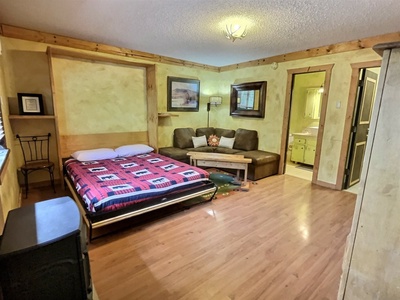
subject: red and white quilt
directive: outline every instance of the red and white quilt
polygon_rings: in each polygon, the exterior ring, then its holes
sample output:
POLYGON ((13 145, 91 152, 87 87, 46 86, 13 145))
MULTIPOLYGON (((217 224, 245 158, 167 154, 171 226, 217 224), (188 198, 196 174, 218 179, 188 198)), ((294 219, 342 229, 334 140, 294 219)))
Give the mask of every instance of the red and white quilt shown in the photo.
POLYGON ((103 160, 81 162, 74 159, 70 159, 65 162, 65 169, 72 180, 77 191, 85 202, 88 210, 92 212, 107 211, 117 209, 152 198, 168 194, 188 185, 208 178, 209 174, 204 170, 156 153, 149 153, 130 157, 121 157, 103 160))

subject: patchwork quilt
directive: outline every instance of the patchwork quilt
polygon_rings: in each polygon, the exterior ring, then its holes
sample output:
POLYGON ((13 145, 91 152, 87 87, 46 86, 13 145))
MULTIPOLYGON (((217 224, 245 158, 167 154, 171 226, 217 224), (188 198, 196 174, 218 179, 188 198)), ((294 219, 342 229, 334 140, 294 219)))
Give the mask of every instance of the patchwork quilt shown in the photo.
POLYGON ((148 153, 141 155, 94 161, 89 161, 81 162, 74 159, 70 159, 65 162, 65 167, 66 171, 72 180, 76 189, 86 204, 87 210, 91 212, 108 211, 117 209, 155 197, 165 195, 182 187, 184 190, 189 184, 201 181, 209 177, 209 173, 204 170, 175 160, 156 153, 148 153))

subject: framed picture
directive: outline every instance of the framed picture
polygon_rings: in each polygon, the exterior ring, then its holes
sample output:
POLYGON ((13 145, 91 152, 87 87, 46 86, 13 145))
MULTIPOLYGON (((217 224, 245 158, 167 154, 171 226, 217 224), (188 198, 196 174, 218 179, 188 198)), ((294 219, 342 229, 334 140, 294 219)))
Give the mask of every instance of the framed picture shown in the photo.
POLYGON ((172 77, 167 76, 167 111, 199 111, 200 80, 172 77))
POLYGON ((42 95, 40 94, 36 94, 18 93, 19 113, 22 115, 42 115, 44 114, 43 103, 42 95))

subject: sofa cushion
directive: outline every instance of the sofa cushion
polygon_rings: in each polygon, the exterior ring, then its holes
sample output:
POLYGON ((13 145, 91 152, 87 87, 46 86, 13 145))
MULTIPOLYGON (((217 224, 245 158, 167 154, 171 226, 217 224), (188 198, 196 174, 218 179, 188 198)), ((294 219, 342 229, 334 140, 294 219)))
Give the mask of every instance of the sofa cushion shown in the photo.
POLYGON ((200 128, 196 129, 196 136, 200 136, 205 135, 208 140, 209 136, 214 134, 214 128, 212 127, 206 127, 204 128, 200 128))
POLYGON ((174 130, 174 139, 173 143, 174 147, 181 148, 181 149, 188 148, 193 148, 194 146, 193 147, 192 137, 196 135, 193 128, 178 128, 174 130))
POLYGON ((225 129, 219 128, 215 128, 214 133, 216 135, 219 137, 225 136, 223 137, 231 138, 235 137, 235 130, 225 129))
POLYGON ((159 154, 169 157, 170 157, 176 160, 185 162, 189 161, 189 157, 187 156, 188 150, 186 149, 182 149, 174 147, 162 147, 164 148, 159 148, 159 154))
POLYGON ((258 135, 256 130, 249 130, 240 128, 236 130, 235 138, 235 142, 233 148, 248 151, 257 150, 258 146, 258 135))
POLYGON ((252 164, 257 165, 261 165, 277 161, 279 161, 280 156, 278 154, 260 150, 255 150, 251 151, 244 151, 236 153, 238 154, 242 154, 246 158, 251 158, 252 160, 252 164))
POLYGON ((197 137, 192 137, 192 140, 194 148, 197 148, 207 146, 207 140, 205 135, 197 137))
POLYGON ((242 151, 241 150, 226 148, 221 147, 217 147, 216 149, 215 147, 215 151, 216 153, 229 154, 239 154, 237 153, 242 151))
POLYGON ((222 136, 221 137, 221 138, 219 142, 219 147, 227 148, 232 149, 233 147, 234 141, 235 143, 235 138, 229 138, 222 136))
POLYGON ((214 152, 215 147, 205 146, 206 147, 191 148, 187 148, 186 150, 194 152, 214 152))

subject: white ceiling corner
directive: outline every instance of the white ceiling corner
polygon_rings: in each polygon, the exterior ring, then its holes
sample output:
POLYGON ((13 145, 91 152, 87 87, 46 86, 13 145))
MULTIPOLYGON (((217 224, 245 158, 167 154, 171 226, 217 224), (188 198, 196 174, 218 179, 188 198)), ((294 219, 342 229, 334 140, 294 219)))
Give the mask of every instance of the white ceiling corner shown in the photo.
POLYGON ((223 66, 336 43, 400 31, 400 1, 396 0, 334 0, 317 1, 313 0, 229 0, 83 0, 61 1, 57 0, 0 0, 0 23, 96 42, 122 47, 214 66, 223 66), (236 19, 246 20, 248 33, 244 39, 233 42, 225 38, 223 31, 226 24, 236 19))

